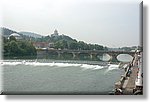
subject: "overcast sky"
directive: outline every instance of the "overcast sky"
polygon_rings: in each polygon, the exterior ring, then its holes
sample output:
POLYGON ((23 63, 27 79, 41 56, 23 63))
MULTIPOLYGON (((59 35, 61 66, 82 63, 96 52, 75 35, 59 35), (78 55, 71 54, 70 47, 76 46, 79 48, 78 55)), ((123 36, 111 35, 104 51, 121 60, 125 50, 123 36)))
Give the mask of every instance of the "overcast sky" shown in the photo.
POLYGON ((121 2, 114 2, 114 0, 102 0, 104 1, 98 0, 2 0, 2 26, 18 31, 26 31, 38 33, 44 35, 51 35, 56 28, 60 34, 65 34, 69 36, 78 40, 84 41, 88 43, 94 43, 99 44, 110 47, 117 47, 128 46, 139 45, 140 34, 139 31, 140 26, 139 23, 139 7, 140 1, 134 0, 118 0, 121 2))

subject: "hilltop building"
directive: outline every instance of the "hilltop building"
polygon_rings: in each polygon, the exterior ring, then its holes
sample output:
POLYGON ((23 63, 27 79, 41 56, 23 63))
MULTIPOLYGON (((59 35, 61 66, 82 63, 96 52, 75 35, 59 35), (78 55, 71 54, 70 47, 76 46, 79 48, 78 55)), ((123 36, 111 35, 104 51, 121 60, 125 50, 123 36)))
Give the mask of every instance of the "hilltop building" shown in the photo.
POLYGON ((55 37, 59 36, 59 34, 57 30, 58 29, 55 29, 53 34, 51 34, 52 38, 54 36, 55 37))

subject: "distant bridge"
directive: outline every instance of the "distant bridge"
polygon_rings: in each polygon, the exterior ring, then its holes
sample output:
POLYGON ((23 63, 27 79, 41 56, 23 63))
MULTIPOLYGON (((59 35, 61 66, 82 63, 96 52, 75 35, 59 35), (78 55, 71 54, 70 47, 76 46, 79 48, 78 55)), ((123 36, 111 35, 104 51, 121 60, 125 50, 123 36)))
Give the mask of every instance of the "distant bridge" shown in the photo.
POLYGON ((96 60, 100 60, 100 56, 101 57, 106 54, 108 54, 110 57, 109 61, 118 61, 117 58, 118 55, 123 54, 128 54, 132 56, 133 57, 135 53, 136 52, 122 51, 112 51, 96 50, 74 50, 62 49, 64 50, 60 49, 62 50, 54 49, 37 49, 37 57, 40 58, 47 58, 62 59, 75 59, 75 60, 79 59, 83 60, 81 59, 96 60))

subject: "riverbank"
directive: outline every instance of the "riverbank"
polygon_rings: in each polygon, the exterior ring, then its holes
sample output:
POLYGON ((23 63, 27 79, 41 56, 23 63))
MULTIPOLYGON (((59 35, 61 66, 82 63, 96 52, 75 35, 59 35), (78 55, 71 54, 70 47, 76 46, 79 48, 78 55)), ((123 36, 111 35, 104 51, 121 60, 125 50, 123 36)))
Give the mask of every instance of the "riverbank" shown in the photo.
POLYGON ((115 83, 115 94, 118 95, 122 94, 125 95, 134 95, 138 89, 140 95, 141 94, 142 94, 143 89, 143 85, 142 83, 143 77, 141 77, 143 73, 138 71, 141 70, 142 70, 142 54, 140 53, 136 53, 133 59, 128 65, 129 66, 126 66, 124 75, 122 75, 119 81, 115 83), (138 85, 137 87, 137 82, 138 83, 141 83, 139 84, 138 85))

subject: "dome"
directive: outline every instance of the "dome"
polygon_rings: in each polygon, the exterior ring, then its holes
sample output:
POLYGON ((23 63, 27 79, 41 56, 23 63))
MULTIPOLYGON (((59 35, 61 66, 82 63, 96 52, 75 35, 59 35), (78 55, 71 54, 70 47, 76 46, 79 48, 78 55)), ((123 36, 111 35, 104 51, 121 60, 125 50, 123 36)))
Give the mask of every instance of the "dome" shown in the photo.
POLYGON ((53 34, 50 35, 56 37, 59 35, 59 34, 57 30, 55 29, 53 34))
POLYGON ((16 33, 14 33, 9 36, 20 37, 20 35, 16 33))
POLYGON ((22 39, 22 38, 19 34, 15 33, 11 33, 13 34, 9 35, 8 40, 9 38, 9 37, 13 36, 17 39, 22 39))

